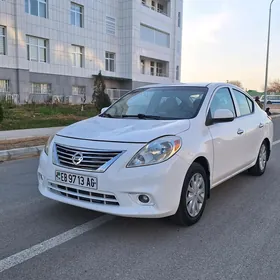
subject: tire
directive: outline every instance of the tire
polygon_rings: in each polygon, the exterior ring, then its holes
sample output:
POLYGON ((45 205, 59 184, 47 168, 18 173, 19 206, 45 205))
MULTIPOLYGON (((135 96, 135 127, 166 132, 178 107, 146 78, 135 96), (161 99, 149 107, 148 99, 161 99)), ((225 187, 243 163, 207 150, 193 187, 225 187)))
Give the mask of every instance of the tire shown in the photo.
POLYGON ((183 226, 191 226, 199 221, 204 211, 206 203, 208 191, 209 191, 209 179, 204 168, 198 163, 193 163, 189 169, 185 178, 182 190, 180 202, 178 209, 176 213, 172 218, 173 222, 174 222, 178 225, 183 226), (194 187, 194 181, 201 182, 200 187, 194 187), (192 208, 195 203, 196 207, 192 208), (189 201, 187 203, 187 196, 189 201))
POLYGON ((264 141, 261 146, 259 151, 256 163, 253 167, 249 169, 249 173, 254 176, 260 176, 264 174, 266 169, 268 158, 269 151, 268 148, 268 144, 264 141))

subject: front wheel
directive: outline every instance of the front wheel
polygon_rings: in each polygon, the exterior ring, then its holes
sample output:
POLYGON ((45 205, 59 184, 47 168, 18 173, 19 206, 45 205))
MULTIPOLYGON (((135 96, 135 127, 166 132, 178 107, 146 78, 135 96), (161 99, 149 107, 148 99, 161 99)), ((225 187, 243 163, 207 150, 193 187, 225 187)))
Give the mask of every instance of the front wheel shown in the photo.
POLYGON ((269 150, 268 152, 268 146, 266 142, 263 142, 261 146, 259 151, 257 160, 255 165, 251 168, 249 170, 250 173, 255 176, 259 176, 263 175, 266 169, 268 157, 269 150))
POLYGON ((173 221, 177 224, 184 226, 189 226, 197 223, 200 219, 203 213, 206 204, 207 194, 209 187, 209 180, 205 170, 201 165, 197 163, 193 163, 189 169, 186 176, 183 187, 180 202, 178 209, 176 213, 173 217, 173 221))

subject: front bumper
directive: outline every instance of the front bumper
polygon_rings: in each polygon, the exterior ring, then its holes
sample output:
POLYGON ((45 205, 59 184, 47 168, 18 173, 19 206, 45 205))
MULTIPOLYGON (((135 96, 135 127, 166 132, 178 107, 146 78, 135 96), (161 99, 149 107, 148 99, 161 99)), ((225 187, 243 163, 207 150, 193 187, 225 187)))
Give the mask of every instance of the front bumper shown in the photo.
MULTIPOLYGON (((38 169, 39 191, 44 196, 57 201, 68 204, 96 211, 120 216, 146 218, 157 218, 170 216, 176 213, 179 204, 183 183, 188 167, 184 161, 176 155, 164 163, 146 167, 126 168, 125 165, 130 158, 124 155, 120 158, 104 173, 100 173, 72 170, 67 168, 59 167, 53 164, 51 157, 42 152, 38 169), (97 190, 83 187, 74 187, 70 185, 55 182, 55 170, 63 172, 72 172, 77 174, 96 177, 98 183, 97 190), (148 195, 151 201, 147 204, 140 203, 138 196, 142 194, 148 195)), ((127 149, 128 144, 115 144, 121 149, 125 146, 127 149)), ((142 144, 138 147, 134 146, 132 154, 141 148, 142 144)), ((79 144, 86 145, 80 141, 79 144)))

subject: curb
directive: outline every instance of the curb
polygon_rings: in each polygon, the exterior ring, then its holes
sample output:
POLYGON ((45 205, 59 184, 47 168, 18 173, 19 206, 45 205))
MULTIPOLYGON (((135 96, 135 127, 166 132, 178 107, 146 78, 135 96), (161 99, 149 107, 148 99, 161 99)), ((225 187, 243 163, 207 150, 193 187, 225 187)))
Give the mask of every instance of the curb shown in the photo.
POLYGON ((276 114, 278 115, 271 115, 272 119, 277 118, 279 118, 280 116, 280 114, 276 114))
POLYGON ((18 159, 26 157, 39 156, 42 150, 43 150, 44 146, 43 145, 41 146, 29 147, 25 148, 21 148, 8 150, 0 151, 0 161, 6 161, 18 159))

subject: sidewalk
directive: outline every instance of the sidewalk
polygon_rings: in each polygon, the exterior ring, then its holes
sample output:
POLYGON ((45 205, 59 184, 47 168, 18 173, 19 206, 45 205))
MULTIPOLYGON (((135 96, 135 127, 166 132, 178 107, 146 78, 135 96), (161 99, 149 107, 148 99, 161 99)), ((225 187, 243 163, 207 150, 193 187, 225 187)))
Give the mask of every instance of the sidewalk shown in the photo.
POLYGON ((28 129, 15 130, 7 131, 0 131, 0 141, 11 140, 25 139, 29 138, 40 137, 45 137, 50 136, 54 134, 63 128, 64 127, 50 127, 52 128, 48 128, 28 129))

